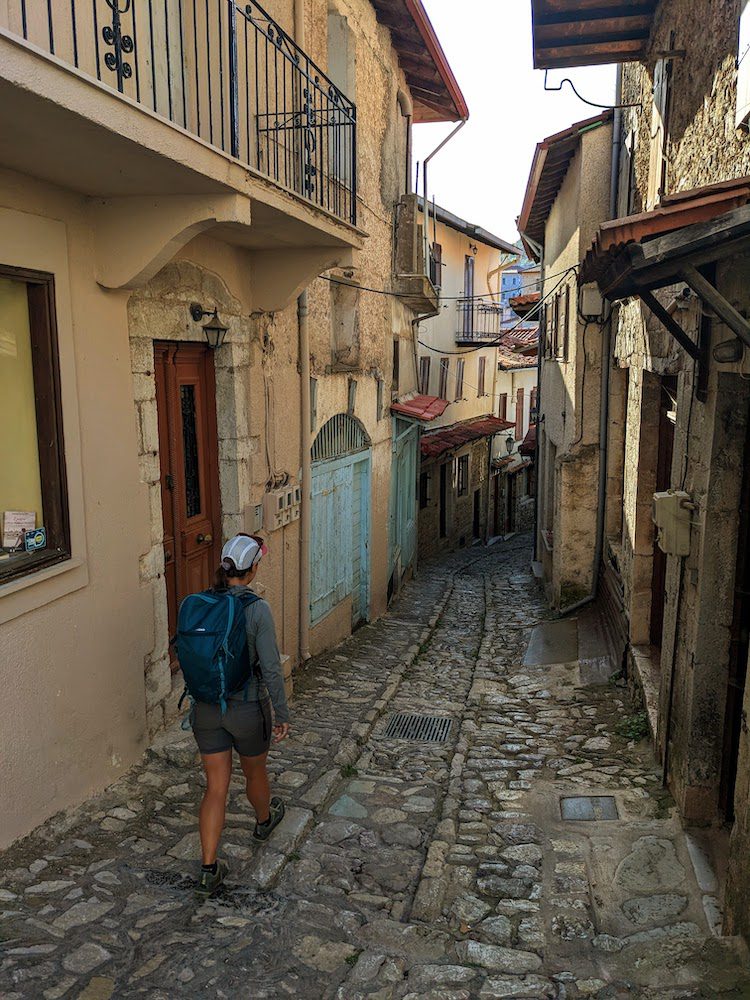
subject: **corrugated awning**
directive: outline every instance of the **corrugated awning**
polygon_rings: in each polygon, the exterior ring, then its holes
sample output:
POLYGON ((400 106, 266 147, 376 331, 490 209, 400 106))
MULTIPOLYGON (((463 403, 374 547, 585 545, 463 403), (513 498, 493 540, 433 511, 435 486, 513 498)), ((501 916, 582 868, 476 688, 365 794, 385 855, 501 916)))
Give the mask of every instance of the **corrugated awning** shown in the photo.
POLYGON ((489 437, 497 433, 514 427, 514 423, 495 417, 487 416, 470 420, 431 432, 423 436, 420 443, 423 457, 436 457, 450 450, 454 450, 483 437, 489 437))
POLYGON ((421 421, 428 422, 442 415, 450 402, 440 397, 421 395, 417 395, 409 399, 400 400, 391 405, 391 412, 397 414, 421 421))
POLYGON ((640 60, 645 54, 658 0, 532 0, 533 40, 534 66, 539 69, 591 65, 602 65, 640 60))

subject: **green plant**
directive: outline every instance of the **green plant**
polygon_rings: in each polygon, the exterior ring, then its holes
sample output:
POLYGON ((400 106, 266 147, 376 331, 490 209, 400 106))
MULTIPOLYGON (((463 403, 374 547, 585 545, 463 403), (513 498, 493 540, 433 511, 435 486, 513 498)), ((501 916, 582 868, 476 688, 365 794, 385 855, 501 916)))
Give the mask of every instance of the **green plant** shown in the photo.
POLYGON ((356 951, 346 957, 345 962, 350 966, 354 966, 357 962, 361 951, 356 951))
POLYGON ((357 768, 350 764, 342 765, 340 772, 342 777, 347 778, 353 778, 357 776, 358 772, 357 768))
POLYGON ((293 862, 299 861, 301 857, 301 855, 297 852, 292 852, 289 856, 289 860, 293 862))
POLYGON ((629 740, 638 742, 646 738, 650 732, 649 727, 648 716, 645 711, 640 711, 624 718, 617 723, 615 727, 617 734, 629 740))

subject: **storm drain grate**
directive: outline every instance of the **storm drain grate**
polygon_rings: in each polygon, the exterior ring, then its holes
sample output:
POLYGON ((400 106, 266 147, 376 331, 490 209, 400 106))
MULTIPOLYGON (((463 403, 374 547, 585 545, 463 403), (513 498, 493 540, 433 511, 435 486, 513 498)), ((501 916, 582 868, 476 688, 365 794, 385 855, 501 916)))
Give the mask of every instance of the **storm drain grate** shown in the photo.
POLYGON ((441 743, 446 742, 449 736, 453 720, 448 717, 430 716, 408 713, 397 713, 390 718, 384 736, 388 738, 403 740, 441 743))
POLYGON ((562 797, 560 801, 562 819, 569 821, 591 821, 618 820, 619 816, 615 799, 611 796, 573 796, 569 797, 562 797))

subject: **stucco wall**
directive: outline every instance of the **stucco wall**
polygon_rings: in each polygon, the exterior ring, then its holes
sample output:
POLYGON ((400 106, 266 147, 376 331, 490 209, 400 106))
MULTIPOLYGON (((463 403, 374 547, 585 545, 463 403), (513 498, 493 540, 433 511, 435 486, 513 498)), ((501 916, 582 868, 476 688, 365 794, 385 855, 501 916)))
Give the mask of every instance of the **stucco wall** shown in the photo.
MULTIPOLYGON (((596 521, 602 331, 598 324, 582 322, 577 313, 577 283, 574 273, 563 278, 563 272, 578 264, 589 247, 600 222, 608 217, 609 208, 612 126, 607 124, 584 133, 551 209, 545 230, 544 252, 545 270, 545 294, 564 294, 567 284, 570 304, 567 360, 553 357, 543 343, 541 406, 547 455, 555 448, 554 468, 544 469, 544 507, 552 516, 539 518, 540 534, 551 528, 552 540, 547 536, 539 538, 547 594, 555 608, 572 603, 591 592, 596 521)), ((550 298, 545 313, 550 318, 553 303, 550 298)), ((563 297, 560 298, 560 316, 564 316, 563 297)))

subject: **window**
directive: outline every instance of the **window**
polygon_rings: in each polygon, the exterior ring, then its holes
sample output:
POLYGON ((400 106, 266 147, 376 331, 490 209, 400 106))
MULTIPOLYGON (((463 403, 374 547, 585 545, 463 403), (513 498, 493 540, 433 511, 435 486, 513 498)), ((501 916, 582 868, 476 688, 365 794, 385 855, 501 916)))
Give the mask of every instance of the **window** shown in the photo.
POLYGON ((392 380, 392 396, 395 397, 398 395, 400 382, 400 340, 396 337, 393 341, 393 357, 392 380))
POLYGON ((428 473, 422 472, 419 479, 419 505, 420 509, 424 509, 428 506, 430 498, 429 494, 430 482, 430 476, 428 473))
POLYGON ((743 127, 747 130, 750 119, 750 0, 742 0, 741 12, 739 22, 739 40, 737 60, 737 90, 735 123, 738 128, 743 127))
POLYGON ((567 362, 569 358, 569 339, 570 309, 570 286, 566 284, 563 304, 562 317, 563 328, 562 331, 562 357, 567 362))
POLYGON ((70 557, 70 543, 55 316, 54 280, 51 274, 0 267, 0 462, 3 472, 0 482, 0 515, 2 519, 0 583, 70 557), (19 532, 24 528, 45 528, 46 539, 32 538, 40 544, 38 549, 26 552, 24 538, 19 532))
POLYGON ((531 388, 530 399, 530 423, 536 423, 538 418, 537 407, 538 388, 535 386, 531 388))
POLYGON ((447 400, 447 384, 450 365, 450 359, 447 357, 442 357, 440 361, 439 391, 438 394, 441 399, 447 400))
POLYGON ((517 389, 517 393, 515 423, 515 439, 518 441, 522 440, 523 436, 524 416, 524 390, 522 387, 517 389))
MULTIPOLYGON (((651 143, 646 210, 650 211, 658 205, 667 190, 667 149, 669 134, 669 121, 672 87, 673 61, 669 58, 659 58, 656 63, 654 74, 653 101, 651 132, 651 143)), ((674 31, 670 39, 670 49, 674 48, 674 31)))
POLYGON ((468 495, 469 489, 469 455, 460 456, 456 461, 456 483, 457 495, 460 497, 468 495))
POLYGON ((502 393, 499 397, 499 409, 498 414, 501 419, 507 420, 507 415, 508 393, 502 393))
POLYGON ((360 353, 359 312, 358 308, 359 292, 357 287, 342 283, 330 283, 330 306, 333 366, 341 368, 354 368, 359 365, 360 353))
POLYGON ((419 386, 420 392, 424 395, 429 395, 431 358, 429 357, 422 357, 420 360, 419 386))
POLYGON ((485 388, 486 362, 486 358, 481 356, 478 360, 478 379, 477 394, 480 398, 486 395, 485 388))
POLYGON ((376 395, 376 407, 377 411, 376 416, 376 420, 379 421, 383 418, 384 402, 384 394, 385 384, 382 378, 377 378, 376 395))
POLYGON ((465 363, 461 358, 457 362, 456 373, 455 400, 457 401, 463 398, 463 388, 465 363))
POLYGON ((474 306, 474 259, 473 255, 465 255, 464 284, 464 288, 463 317, 462 330, 464 337, 471 339, 473 335, 474 306))
POLYGON ((628 216, 632 213, 634 206, 635 182, 635 158, 637 129, 631 126, 626 133, 621 146, 618 186, 618 217, 628 216))
POLYGON ((431 246, 430 265, 430 272, 429 276, 432 283, 435 287, 440 288, 442 283, 442 245, 434 241, 431 246))

